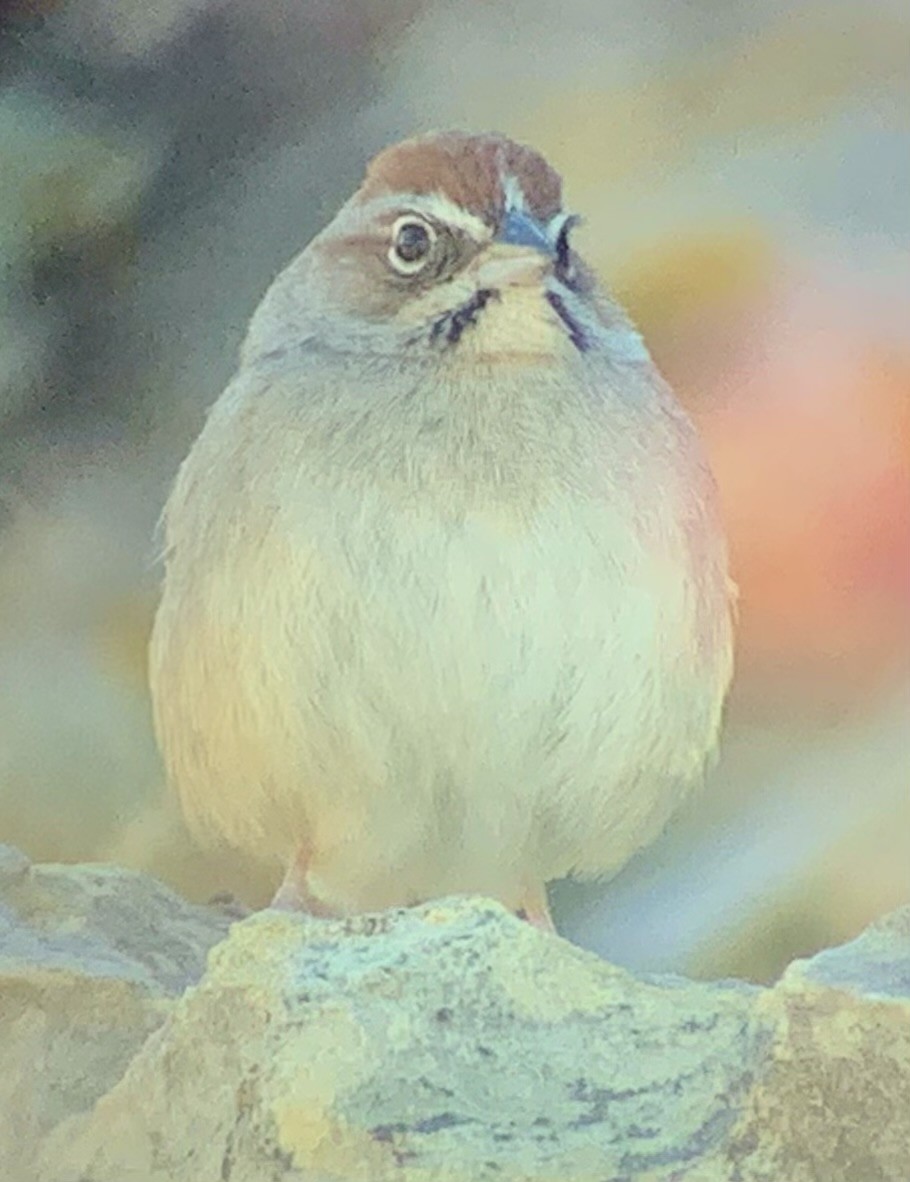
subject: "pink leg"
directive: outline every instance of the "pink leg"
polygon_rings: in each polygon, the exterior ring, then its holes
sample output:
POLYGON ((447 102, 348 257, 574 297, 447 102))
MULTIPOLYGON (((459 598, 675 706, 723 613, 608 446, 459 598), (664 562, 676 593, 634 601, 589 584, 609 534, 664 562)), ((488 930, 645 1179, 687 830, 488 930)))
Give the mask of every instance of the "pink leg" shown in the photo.
POLYGON ((540 930, 552 934, 557 934, 549 908, 545 886, 528 891, 523 898, 519 914, 529 923, 540 930))
POLYGON ((332 918, 335 913, 311 893, 307 884, 307 878, 309 858, 309 850, 304 846, 300 846, 296 852, 279 887, 270 903, 270 907, 281 910, 302 911, 320 918, 332 918))

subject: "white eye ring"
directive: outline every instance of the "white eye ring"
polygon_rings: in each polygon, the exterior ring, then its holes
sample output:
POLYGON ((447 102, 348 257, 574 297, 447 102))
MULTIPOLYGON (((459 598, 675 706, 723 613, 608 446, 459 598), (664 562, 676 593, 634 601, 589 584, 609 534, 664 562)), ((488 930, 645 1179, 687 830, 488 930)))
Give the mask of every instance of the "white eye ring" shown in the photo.
POLYGON ((391 229, 392 244, 388 252, 389 262, 400 275, 413 275, 423 269, 429 259, 437 237, 434 227, 418 215, 412 213, 403 215, 396 220, 391 229))

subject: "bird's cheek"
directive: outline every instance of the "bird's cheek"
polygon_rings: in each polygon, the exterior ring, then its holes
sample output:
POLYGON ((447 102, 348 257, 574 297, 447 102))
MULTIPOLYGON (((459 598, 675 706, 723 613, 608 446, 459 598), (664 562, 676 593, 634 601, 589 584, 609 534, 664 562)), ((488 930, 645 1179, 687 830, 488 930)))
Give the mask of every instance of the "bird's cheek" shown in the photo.
POLYGON ((552 267, 551 260, 539 251, 499 244, 486 249, 468 269, 468 274, 478 288, 491 288, 497 290, 512 288, 528 288, 541 290, 552 267))
POLYGON ((428 288, 409 292, 407 298, 402 299, 394 315, 395 325, 416 328, 431 325, 447 314, 455 311, 470 300, 476 293, 476 286, 464 277, 460 276, 455 279, 438 283, 428 288))

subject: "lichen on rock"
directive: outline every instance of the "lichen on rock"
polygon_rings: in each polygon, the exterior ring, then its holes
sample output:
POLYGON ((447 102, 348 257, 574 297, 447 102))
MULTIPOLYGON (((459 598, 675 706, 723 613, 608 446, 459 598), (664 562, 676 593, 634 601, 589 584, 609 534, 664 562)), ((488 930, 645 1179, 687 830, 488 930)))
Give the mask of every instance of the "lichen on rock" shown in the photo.
POLYGON ((490 900, 456 899, 337 922, 266 910, 235 923, 217 909, 190 906, 148 877, 108 867, 33 867, 10 850, 0 860, 0 1089, 0 1176, 42 1182, 158 1182, 343 1182, 511 1179, 569 1182, 905 1182, 910 1175, 910 908, 877 925, 851 944, 793 965, 772 989, 737 982, 699 983, 672 977, 638 978, 519 921, 490 900))

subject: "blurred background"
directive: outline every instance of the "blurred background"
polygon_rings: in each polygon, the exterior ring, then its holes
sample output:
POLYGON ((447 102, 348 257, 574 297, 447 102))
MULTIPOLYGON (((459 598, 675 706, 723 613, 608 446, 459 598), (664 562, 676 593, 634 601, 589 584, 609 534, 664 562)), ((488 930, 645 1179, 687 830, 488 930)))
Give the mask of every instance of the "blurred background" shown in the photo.
POLYGON ((0 18, 0 835, 41 860, 111 859, 155 872, 197 900, 226 889, 255 904, 268 896, 268 878, 230 851, 194 847, 164 793, 145 689, 145 648, 159 581, 152 533, 171 478, 230 372, 246 321, 272 275, 334 212, 379 146, 423 128, 499 129, 540 148, 565 175, 568 203, 587 216, 578 243, 639 322, 659 364, 702 427, 721 489, 742 606, 737 673, 722 756, 702 797, 610 885, 559 884, 553 892, 557 921, 569 937, 631 967, 770 980, 789 959, 843 939, 910 896, 910 10, 903 0, 685 0, 487 0, 3 0, 0 18))

